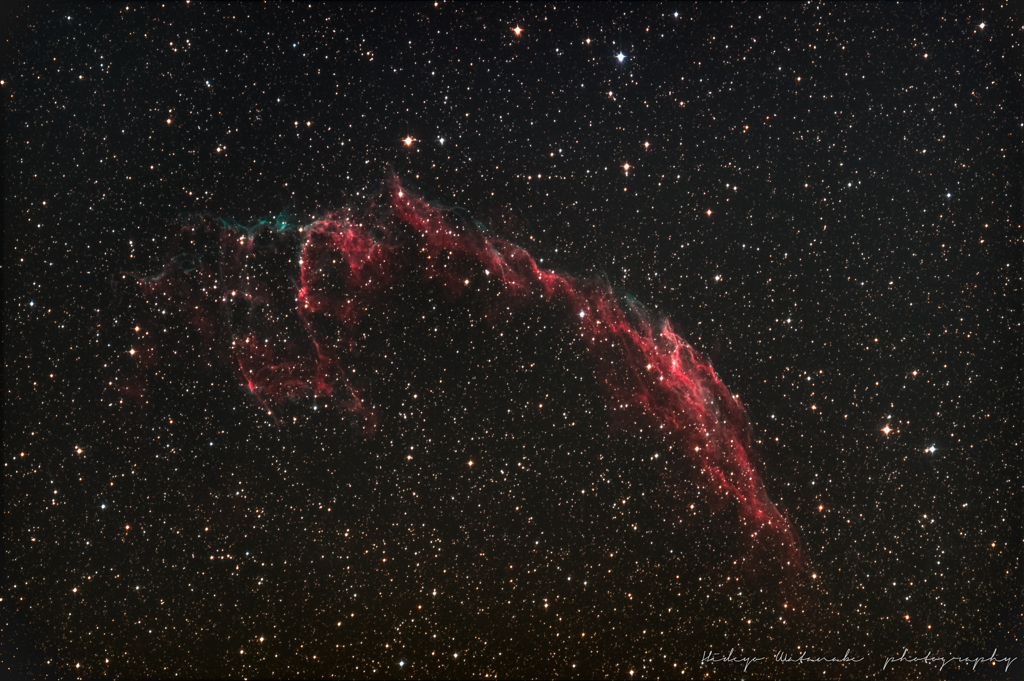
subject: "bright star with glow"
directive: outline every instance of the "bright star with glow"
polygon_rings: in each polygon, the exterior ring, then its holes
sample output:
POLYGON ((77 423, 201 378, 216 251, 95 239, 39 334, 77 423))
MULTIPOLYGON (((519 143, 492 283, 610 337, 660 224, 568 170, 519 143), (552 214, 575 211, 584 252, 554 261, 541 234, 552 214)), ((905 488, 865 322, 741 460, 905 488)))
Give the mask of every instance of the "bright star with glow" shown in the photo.
POLYGON ((621 52, 616 55, 617 60, 621 63, 625 60, 626 56, 621 52))
POLYGON ((929 448, 925 449, 925 452, 929 453, 933 453, 936 451, 936 447, 933 445, 932 444, 929 448))
POLYGON ((881 430, 886 436, 889 434, 892 430, 888 424, 886 424, 881 430))
POLYGON ((523 30, 522 28, 517 25, 517 26, 512 29, 513 33, 518 37, 520 36, 523 30))
POLYGON ((406 138, 402 140, 406 146, 411 146, 412 144, 415 140, 411 136, 407 136, 406 138))

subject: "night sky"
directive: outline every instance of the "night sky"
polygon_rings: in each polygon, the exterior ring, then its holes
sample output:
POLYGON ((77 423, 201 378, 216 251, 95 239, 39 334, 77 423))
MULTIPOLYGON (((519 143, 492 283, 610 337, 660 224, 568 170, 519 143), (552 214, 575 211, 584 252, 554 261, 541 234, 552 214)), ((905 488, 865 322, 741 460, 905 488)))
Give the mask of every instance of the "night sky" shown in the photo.
POLYGON ((4 99, 4 512, 3 669, 14 678, 147 677, 1017 678, 1022 663, 1022 313, 1021 16, 1005 3, 858 4, 294 4, 47 4, 10 15, 1 83, 4 99))

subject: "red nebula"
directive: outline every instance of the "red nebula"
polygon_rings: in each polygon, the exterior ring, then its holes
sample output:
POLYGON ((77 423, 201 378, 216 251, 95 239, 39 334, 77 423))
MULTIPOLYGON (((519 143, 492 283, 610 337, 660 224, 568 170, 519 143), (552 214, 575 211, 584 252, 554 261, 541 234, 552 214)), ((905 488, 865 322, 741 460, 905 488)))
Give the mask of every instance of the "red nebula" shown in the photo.
POLYGON ((545 306, 564 311, 574 325, 598 380, 613 430, 655 438, 665 496, 676 500, 670 523, 685 524, 692 503, 711 516, 724 512, 734 525, 733 535, 742 543, 741 560, 751 570, 764 561, 776 561, 796 573, 804 566, 789 524, 771 502, 754 467, 750 428, 743 404, 722 384, 708 361, 678 334, 667 319, 656 324, 639 306, 624 307, 607 283, 542 269, 528 252, 507 240, 467 225, 405 189, 394 176, 386 184, 383 201, 358 218, 352 211, 332 212, 291 235, 299 240, 298 277, 287 287, 270 286, 263 274, 271 267, 260 259, 264 251, 278 257, 287 248, 282 236, 223 229, 217 277, 201 268, 202 287, 186 286, 168 274, 146 283, 147 293, 162 292, 176 300, 206 340, 216 335, 209 312, 218 305, 225 309, 240 300, 248 307, 244 333, 229 325, 230 351, 245 384, 270 412, 281 402, 307 396, 327 401, 362 420, 368 433, 377 425, 372 396, 354 380, 345 358, 359 350, 361 328, 368 319, 390 314, 404 303, 393 296, 395 281, 437 287, 448 301, 474 306, 493 329, 504 328, 513 312, 545 306), (254 248, 258 239, 269 239, 270 247, 254 248))

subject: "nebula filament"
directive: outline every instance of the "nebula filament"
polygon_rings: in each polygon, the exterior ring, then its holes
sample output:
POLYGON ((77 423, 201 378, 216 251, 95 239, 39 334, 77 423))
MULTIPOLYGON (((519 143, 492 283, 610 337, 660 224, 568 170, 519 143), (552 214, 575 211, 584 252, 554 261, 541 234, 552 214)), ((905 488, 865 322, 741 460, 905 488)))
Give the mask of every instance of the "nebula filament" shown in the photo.
MULTIPOLYGON (((314 401, 355 418, 368 438, 378 429, 384 397, 375 394, 373 377, 393 368, 380 348, 368 347, 388 322, 395 317, 418 318, 427 297, 436 316, 439 303, 478 321, 487 333, 513 339, 523 332, 516 321, 539 314, 560 320, 566 337, 593 372, 609 433, 643 435, 658 475, 651 497, 659 499, 666 524, 690 535, 706 523, 729 524, 728 538, 740 544, 736 560, 751 569, 768 561, 794 573, 801 569, 801 558, 789 525, 768 497, 754 465, 750 426, 742 403, 723 384, 707 360, 681 337, 668 320, 655 321, 639 304, 623 302, 603 280, 578 278, 540 267, 526 250, 406 190, 396 177, 389 178, 380 202, 357 214, 354 210, 334 211, 301 228, 267 222, 248 229, 225 223, 186 228, 190 257, 176 259, 158 278, 140 281, 145 295, 175 305, 206 343, 220 346, 255 399, 274 417, 290 404, 314 401)), ((460 362, 453 353, 445 362, 460 362)))

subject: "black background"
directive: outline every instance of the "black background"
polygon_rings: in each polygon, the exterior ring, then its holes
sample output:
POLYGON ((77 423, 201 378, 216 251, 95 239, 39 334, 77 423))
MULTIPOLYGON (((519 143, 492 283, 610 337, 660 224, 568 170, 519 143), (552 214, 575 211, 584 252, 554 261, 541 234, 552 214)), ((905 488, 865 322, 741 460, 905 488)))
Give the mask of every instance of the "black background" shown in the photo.
MULTIPOLYGON (((920 662, 881 672, 883 659, 909 648, 912 655, 1020 655, 1021 176, 1020 19, 1001 4, 480 5, 426 4, 275 6, 189 3, 41 6, 14 13, 4 68, 5 612, 18 641, 5 665, 27 675, 594 675, 740 675, 727 663, 700 669, 701 635, 648 637, 645 623, 666 620, 663 586, 635 587, 653 601, 605 627, 591 618, 625 611, 642 562, 665 559, 638 546, 592 602, 567 593, 562 619, 510 625, 497 605, 522 614, 555 591, 556 573, 598 568, 578 534, 562 536, 549 553, 523 557, 509 593, 469 555, 478 548, 558 534, 560 526, 497 529, 467 505, 478 491, 462 462, 470 431, 432 425, 449 453, 429 475, 380 475, 399 445, 360 445, 360 457, 336 457, 350 430, 321 416, 282 431, 252 402, 229 367, 170 364, 138 408, 112 409, 112 389, 129 378, 137 309, 125 296, 122 272, 158 273, 184 213, 209 212, 245 223, 289 208, 298 221, 378 196, 389 170, 430 198, 501 228, 549 266, 579 275, 598 275, 673 323, 747 406, 768 493, 797 529, 820 607, 785 643, 794 655, 806 631, 817 631, 815 654, 840 656, 847 647, 866 660, 825 674, 982 678, 960 664, 941 672, 920 662), (474 593, 448 574, 406 570, 424 583, 394 586, 395 574, 377 566, 393 519, 407 512, 424 514, 425 533, 392 550, 409 553, 451 546, 432 566, 490 586, 474 593), (424 619, 420 608, 433 580, 453 594, 424 619), (593 626, 597 641, 569 647, 558 642, 593 626), (440 499, 454 484, 466 504, 444 507, 440 499), (414 481, 437 500, 410 501, 414 481)), ((530 455, 552 472, 485 488, 496 502, 548 503, 560 493, 542 480, 579 481, 601 472, 591 460, 559 473, 557 453, 578 437, 594 438, 580 449, 629 452, 630 444, 542 429, 531 435, 530 455)), ((736 620, 716 623, 714 650, 775 655, 736 620)), ((197 340, 173 334, 153 346, 188 354, 197 340)), ((522 377, 523 392, 570 378, 522 377)), ((700 590, 678 606, 698 621, 700 590)), ((422 433, 397 430, 392 437, 423 447, 422 433)), ((559 368, 542 338, 532 352, 559 368)), ((594 528, 595 553, 613 529, 594 528)))

